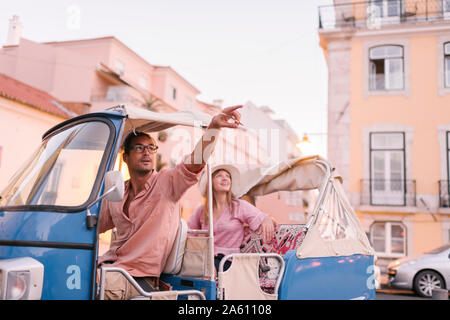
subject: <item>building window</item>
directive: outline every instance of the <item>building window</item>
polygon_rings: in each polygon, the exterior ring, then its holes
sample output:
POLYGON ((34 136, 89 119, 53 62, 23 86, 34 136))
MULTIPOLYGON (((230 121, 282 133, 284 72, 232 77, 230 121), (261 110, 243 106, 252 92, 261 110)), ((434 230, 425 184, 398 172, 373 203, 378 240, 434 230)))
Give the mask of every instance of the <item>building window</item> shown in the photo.
POLYGON ((442 6, 445 18, 447 18, 450 13, 450 0, 442 0, 442 6))
POLYGON ((186 109, 189 110, 193 109, 193 101, 190 97, 186 97, 186 109))
POLYGON ((177 94, 177 90, 176 88, 172 86, 170 90, 170 97, 174 100, 176 100, 177 94))
POLYGON ((370 239, 373 247, 376 253, 380 255, 387 256, 395 257, 404 256, 406 253, 406 230, 402 223, 394 222, 376 222, 371 226, 370 231, 370 239))
POLYGON ((303 191, 301 190, 297 190, 295 191, 286 191, 285 194, 285 201, 286 205, 291 206, 303 206, 304 202, 303 197, 303 191))
POLYGON ((406 205, 406 201, 405 161, 405 134, 402 132, 387 132, 385 133, 370 133, 370 200, 371 205, 406 205))
POLYGON ((385 46, 378 46, 369 49, 369 70, 370 74, 369 85, 370 90, 402 90, 404 87, 403 47, 395 45, 389 45, 385 46))
POLYGON ((376 17, 385 18, 395 19, 400 17, 401 7, 401 0, 371 0, 370 3, 371 12, 373 12, 376 17))
POLYGON ((125 65, 121 60, 117 59, 115 59, 114 64, 114 71, 118 74, 122 76, 124 73, 125 69, 125 65))
POLYGON ((139 78, 139 86, 141 89, 148 90, 148 80, 146 76, 142 75, 139 78))
MULTIPOLYGON (((450 131, 447 131, 446 134, 446 138, 447 160, 447 180, 450 180, 450 131)), ((1 148, 0 150, 1 152, 1 148)))
POLYGON ((304 221, 305 214, 300 212, 290 212, 289 215, 289 220, 294 221, 304 221))
POLYGON ((450 131, 446 131, 446 160, 447 176, 447 180, 440 180, 439 183, 439 190, 440 196, 439 201, 439 206, 447 208, 450 207, 450 131))
POLYGON ((450 42, 448 42, 444 44, 444 83, 446 88, 450 88, 450 42))

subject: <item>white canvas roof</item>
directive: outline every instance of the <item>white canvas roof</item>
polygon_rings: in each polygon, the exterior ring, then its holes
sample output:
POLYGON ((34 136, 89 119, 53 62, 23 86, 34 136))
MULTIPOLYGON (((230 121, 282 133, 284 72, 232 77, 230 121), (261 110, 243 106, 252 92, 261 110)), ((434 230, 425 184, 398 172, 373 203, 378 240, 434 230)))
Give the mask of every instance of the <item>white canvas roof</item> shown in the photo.
POLYGON ((318 188, 322 185, 327 173, 324 166, 317 165, 317 160, 326 161, 321 156, 315 156, 301 157, 284 161, 269 167, 260 167, 241 172, 241 191, 239 196, 246 194, 254 196, 259 196, 269 194, 273 192, 283 191, 309 190, 318 188))
POLYGON ((348 256, 355 254, 373 255, 374 252, 360 223, 342 188, 342 179, 320 155, 289 160, 268 168, 257 168, 241 173, 241 196, 246 194, 254 196, 259 196, 279 191, 289 191, 319 189, 320 193, 314 210, 309 214, 315 217, 313 222, 296 254, 299 258, 348 256))
POLYGON ((211 115, 194 110, 188 110, 169 113, 159 113, 140 108, 128 106, 123 106, 119 107, 123 109, 126 116, 127 114, 127 120, 125 125, 124 136, 133 130, 139 131, 152 132, 160 131, 178 125, 193 127, 200 127, 198 128, 206 127, 212 119, 211 115))

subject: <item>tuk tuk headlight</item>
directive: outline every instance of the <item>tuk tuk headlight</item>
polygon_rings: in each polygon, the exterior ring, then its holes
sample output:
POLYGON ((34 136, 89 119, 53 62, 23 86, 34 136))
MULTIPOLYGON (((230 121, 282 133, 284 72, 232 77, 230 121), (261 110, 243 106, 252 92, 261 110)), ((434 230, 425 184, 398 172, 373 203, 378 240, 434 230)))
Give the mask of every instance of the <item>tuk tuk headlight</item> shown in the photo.
POLYGON ((36 260, 28 257, 18 258, 4 260, 0 260, 0 300, 33 300, 41 298, 43 282, 44 266, 36 260))
POLYGON ((8 277, 6 289, 6 300, 22 300, 27 297, 26 293, 29 291, 30 279, 30 275, 29 271, 12 271, 8 273, 8 277))

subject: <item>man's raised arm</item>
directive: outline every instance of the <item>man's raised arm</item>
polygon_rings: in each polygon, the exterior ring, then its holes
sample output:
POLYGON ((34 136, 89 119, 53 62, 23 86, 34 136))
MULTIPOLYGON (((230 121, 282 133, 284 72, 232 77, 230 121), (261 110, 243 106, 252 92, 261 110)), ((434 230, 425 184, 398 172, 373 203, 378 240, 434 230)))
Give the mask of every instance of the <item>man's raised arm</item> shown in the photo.
POLYGON ((208 159, 213 151, 219 135, 220 129, 224 127, 231 128, 237 128, 241 124, 240 121, 241 115, 238 110, 242 105, 224 108, 221 113, 214 116, 207 128, 207 129, 189 157, 186 159, 185 164, 188 170, 192 172, 197 173, 202 170, 208 159))

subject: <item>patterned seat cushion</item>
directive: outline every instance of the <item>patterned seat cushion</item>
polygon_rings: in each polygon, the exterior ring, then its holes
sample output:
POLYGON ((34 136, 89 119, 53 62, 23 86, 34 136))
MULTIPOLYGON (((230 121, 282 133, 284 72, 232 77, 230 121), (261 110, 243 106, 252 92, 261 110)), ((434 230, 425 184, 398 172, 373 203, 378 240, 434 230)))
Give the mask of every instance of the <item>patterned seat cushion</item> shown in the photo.
MULTIPOLYGON (((240 249, 242 253, 276 253, 282 256, 289 250, 295 250, 302 242, 306 235, 306 230, 305 225, 295 224, 279 224, 275 230, 275 236, 271 241, 267 242, 263 239, 262 235, 247 228, 246 229, 244 235, 244 239, 241 245, 240 249)), ((269 272, 263 272, 260 267, 260 282, 262 290, 268 293, 273 293, 277 276, 269 272)), ((267 265, 272 268, 278 263, 275 259, 265 258, 261 263, 267 265)))
POLYGON ((299 224, 278 224, 275 230, 275 236, 271 241, 267 242, 263 239, 262 235, 247 228, 245 229, 244 238, 240 248, 242 253, 277 253, 283 256, 288 250, 295 250, 302 242, 306 234, 306 230, 305 225, 299 224))

